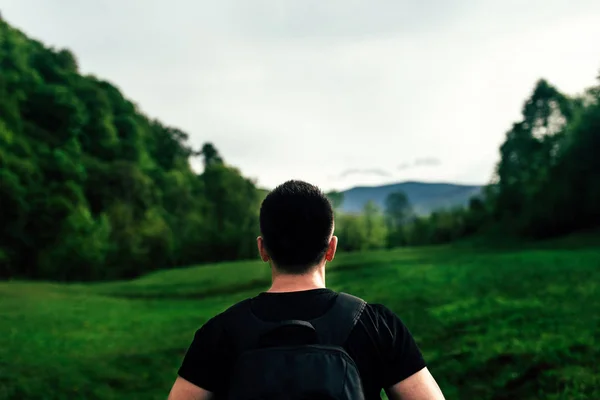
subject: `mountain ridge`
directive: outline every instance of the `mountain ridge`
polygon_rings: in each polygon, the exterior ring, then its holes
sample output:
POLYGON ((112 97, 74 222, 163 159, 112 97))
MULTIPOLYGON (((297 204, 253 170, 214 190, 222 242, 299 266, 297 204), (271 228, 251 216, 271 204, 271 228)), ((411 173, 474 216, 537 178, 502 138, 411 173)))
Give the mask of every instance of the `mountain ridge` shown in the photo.
POLYGON ((373 200, 380 208, 384 209, 387 195, 400 190, 406 194, 414 212, 418 215, 426 215, 438 209, 462 206, 467 206, 471 198, 480 194, 484 185, 463 184, 444 182, 425 182, 413 180, 381 185, 359 185, 339 192, 344 196, 340 206, 341 211, 348 213, 359 213, 369 200, 373 200))

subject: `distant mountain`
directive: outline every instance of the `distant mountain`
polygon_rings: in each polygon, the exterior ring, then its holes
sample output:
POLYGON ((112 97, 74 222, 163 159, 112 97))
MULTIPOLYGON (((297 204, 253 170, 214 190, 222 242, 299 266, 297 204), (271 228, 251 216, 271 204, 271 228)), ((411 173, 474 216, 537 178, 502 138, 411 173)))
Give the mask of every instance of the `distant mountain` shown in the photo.
POLYGON ((437 209, 446 208, 463 205, 468 205, 470 198, 481 193, 482 186, 452 184, 444 183, 405 182, 380 186, 366 187, 365 186, 352 188, 342 192, 344 197, 341 208, 344 212, 352 213, 356 213, 361 211, 363 207, 369 200, 374 200, 383 210, 385 207, 385 200, 388 194, 398 191, 404 192, 407 196, 415 213, 419 215, 426 215, 437 209))

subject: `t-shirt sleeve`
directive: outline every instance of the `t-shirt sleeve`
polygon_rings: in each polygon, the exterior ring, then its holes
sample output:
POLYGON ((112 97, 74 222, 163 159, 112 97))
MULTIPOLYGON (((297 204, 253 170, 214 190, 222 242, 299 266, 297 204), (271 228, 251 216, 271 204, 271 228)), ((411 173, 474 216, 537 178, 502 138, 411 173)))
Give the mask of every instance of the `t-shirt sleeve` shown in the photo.
POLYGON ((215 318, 213 318, 205 323, 201 328, 196 331, 193 340, 188 348, 178 371, 179 376, 200 387, 206 390, 214 393, 219 391, 223 387, 228 367, 229 353, 229 346, 225 343, 226 337, 221 326, 215 318))
POLYGON ((426 367, 426 363, 422 354, 414 338, 408 328, 396 314, 384 306, 378 304, 379 318, 379 331, 382 348, 383 366, 382 371, 384 376, 382 381, 385 387, 390 387, 403 380, 426 367))

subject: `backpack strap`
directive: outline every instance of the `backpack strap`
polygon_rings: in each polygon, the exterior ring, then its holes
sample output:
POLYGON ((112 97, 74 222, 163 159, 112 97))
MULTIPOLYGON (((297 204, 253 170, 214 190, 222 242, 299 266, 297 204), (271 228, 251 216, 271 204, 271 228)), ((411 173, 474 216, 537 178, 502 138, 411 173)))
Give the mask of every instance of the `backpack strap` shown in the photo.
POLYGON ((327 313, 317 318, 310 321, 317 333, 320 344, 325 344, 337 346, 343 346, 351 332, 360 318, 367 304, 364 300, 355 296, 341 292, 338 295, 334 304, 327 313))
POLYGON ((289 326, 294 326, 305 330, 312 334, 316 333, 317 343, 342 346, 359 319, 366 305, 365 301, 357 297, 344 293, 339 293, 332 307, 322 316, 312 320, 306 321, 291 320, 278 322, 264 321, 255 316, 251 309, 251 299, 247 299, 231 307, 228 311, 229 316, 226 321, 226 332, 232 339, 239 352, 257 348, 263 335, 278 328, 289 326))
POLYGON ((252 297, 236 304, 227 311, 228 317, 225 324, 227 334, 232 340, 237 349, 240 353, 257 347, 263 333, 272 329, 276 328, 279 324, 275 322, 264 321, 256 317, 252 311, 251 307, 252 297))

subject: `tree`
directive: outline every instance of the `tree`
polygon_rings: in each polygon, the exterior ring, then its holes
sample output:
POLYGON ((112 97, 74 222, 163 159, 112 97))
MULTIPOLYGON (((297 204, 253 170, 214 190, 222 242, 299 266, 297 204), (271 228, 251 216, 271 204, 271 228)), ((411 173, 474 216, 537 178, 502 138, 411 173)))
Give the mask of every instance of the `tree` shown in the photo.
POLYGON ((336 217, 336 228, 335 233, 338 238, 338 248, 343 251, 358 251, 367 248, 367 238, 364 218, 360 215, 345 214, 341 213, 336 217))
POLYGON ((363 213, 365 232, 365 248, 370 249, 375 249, 384 248, 386 244, 386 235, 387 233, 383 215, 380 208, 374 201, 370 200, 363 206, 363 213))
POLYGON ((243 177, 237 169, 222 164, 211 164, 200 177, 203 183, 204 191, 208 205, 207 219, 209 223, 212 240, 207 245, 207 252, 214 261, 227 259, 231 260, 248 256, 254 253, 254 241, 258 231, 259 194, 253 182, 243 177))
POLYGON ((496 200, 497 214, 504 220, 510 223, 517 231, 521 231, 527 227, 537 204, 539 192, 549 184, 551 170, 557 163, 564 149, 564 129, 575 114, 572 102, 544 80, 539 80, 531 96, 525 103, 522 112, 523 119, 513 125, 500 149, 501 159, 497 167, 498 183, 498 196, 496 200))
POLYGON ((388 247, 392 247, 400 245, 404 243, 403 234, 403 227, 408 222, 412 215, 412 209, 408 199, 405 193, 401 191, 397 191, 389 194, 386 198, 385 205, 385 210, 386 222, 388 230, 388 247))
POLYGON ((342 205, 343 204, 344 194, 341 192, 335 191, 331 191, 326 194, 327 197, 330 201, 334 210, 338 210, 342 205))
POLYGON ((200 153, 203 157, 204 167, 205 169, 210 167, 214 165, 219 165, 223 164, 223 160, 216 148, 210 143, 205 143, 202 148, 200 153))

